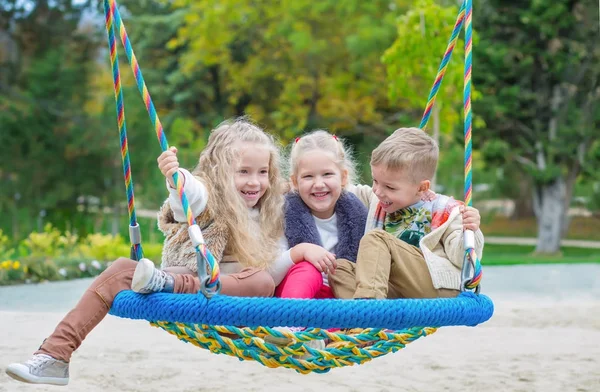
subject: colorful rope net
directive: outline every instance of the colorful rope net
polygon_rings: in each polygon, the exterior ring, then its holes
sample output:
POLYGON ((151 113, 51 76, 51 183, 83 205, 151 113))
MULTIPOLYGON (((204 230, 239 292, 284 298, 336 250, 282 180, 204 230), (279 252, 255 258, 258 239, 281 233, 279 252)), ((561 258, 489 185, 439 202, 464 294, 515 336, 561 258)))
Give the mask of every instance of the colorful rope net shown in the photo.
MULTIPOLYGON (((215 295, 219 290, 219 273, 218 264, 204 243, 183 189, 182 179, 176 173, 173 177, 186 215, 192 242, 196 250, 202 287, 198 294, 165 294, 140 295, 129 291, 120 292, 109 313, 122 317, 146 320, 183 340, 216 353, 234 356, 242 360, 254 360, 268 367, 287 367, 302 373, 324 373, 334 368, 359 364, 398 350, 417 339, 435 332, 438 327, 452 325, 476 325, 489 319, 493 313, 493 303, 488 297, 470 291, 477 290, 481 277, 481 267, 473 248, 466 243, 466 260, 463 275, 464 292, 454 299, 433 299, 365 300, 302 300, 271 298, 240 298, 215 295), (295 333, 275 326, 309 326, 295 333), (321 341, 325 348, 314 349, 316 341, 321 341)), ((138 225, 136 221, 122 89, 117 51, 116 31, 120 38, 162 150, 168 150, 168 143, 121 18, 115 0, 104 0, 105 18, 113 77, 125 181, 129 208, 132 258, 138 260, 143 256, 138 225)), ((461 29, 464 23, 466 36, 465 45, 465 204, 471 205, 471 79, 471 20, 472 0, 465 0, 461 8, 427 103, 421 126, 425 128, 461 29)))

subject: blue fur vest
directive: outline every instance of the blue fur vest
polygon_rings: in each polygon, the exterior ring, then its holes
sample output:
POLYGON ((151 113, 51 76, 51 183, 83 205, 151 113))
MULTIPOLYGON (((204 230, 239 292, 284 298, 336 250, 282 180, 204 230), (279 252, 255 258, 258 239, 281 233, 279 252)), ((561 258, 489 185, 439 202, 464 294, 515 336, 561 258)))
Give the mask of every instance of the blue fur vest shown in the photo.
MULTIPOLYGON (((336 258, 342 258, 356 263, 357 254, 360 241, 364 233, 368 210, 360 200, 353 194, 343 191, 335 207, 335 212, 337 217, 338 241, 335 250, 336 258)), ((319 233, 310 210, 296 192, 289 192, 285 198, 285 234, 290 248, 301 243, 310 243, 322 246, 319 233)))

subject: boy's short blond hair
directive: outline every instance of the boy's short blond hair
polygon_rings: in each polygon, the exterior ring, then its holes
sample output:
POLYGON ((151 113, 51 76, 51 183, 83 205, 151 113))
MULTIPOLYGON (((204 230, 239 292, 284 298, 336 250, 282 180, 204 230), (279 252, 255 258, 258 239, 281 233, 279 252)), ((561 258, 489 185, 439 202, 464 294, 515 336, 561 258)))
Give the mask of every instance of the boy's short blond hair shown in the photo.
POLYGON ((438 144, 425 132, 418 128, 400 128, 382 142, 372 153, 370 164, 374 166, 379 165, 384 165, 391 170, 400 170, 409 175, 412 180, 416 183, 426 180, 430 180, 434 177, 437 167, 439 152, 438 144))

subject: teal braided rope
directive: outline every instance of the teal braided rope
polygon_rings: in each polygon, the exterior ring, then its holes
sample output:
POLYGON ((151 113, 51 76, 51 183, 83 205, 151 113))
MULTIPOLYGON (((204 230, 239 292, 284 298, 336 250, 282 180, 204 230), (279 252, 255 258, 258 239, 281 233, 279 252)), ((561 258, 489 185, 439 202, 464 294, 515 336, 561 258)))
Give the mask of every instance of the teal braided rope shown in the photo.
MULTIPOLYGON (((464 188, 465 198, 465 204, 472 207, 472 117, 471 94, 472 56, 472 0, 465 0, 465 56, 464 79, 464 128, 465 150, 464 164, 465 180, 464 188)), ((482 275, 481 263, 473 249, 466 249, 468 260, 472 263, 474 274, 470 281, 466 283, 465 287, 469 289, 475 289, 481 281, 482 275)))
POLYGON ((444 55, 440 64, 437 75, 435 79, 429 95, 425 110, 419 127, 424 130, 428 123, 439 89, 441 86, 448 64, 450 60, 463 24, 465 13, 465 3, 464 1, 459 10, 459 12, 444 55))
MULTIPOLYGON (((155 129, 158 141, 163 152, 168 149, 168 143, 161 123, 149 92, 144 80, 143 76, 119 12, 115 0, 104 0, 106 18, 112 20, 119 31, 119 35, 135 78, 138 89, 141 94, 151 121, 155 129)), ((210 279, 207 283, 206 286, 209 291, 215 291, 219 282, 219 271, 218 264, 209 250, 203 242, 196 249, 202 256, 208 265, 210 279)), ((183 180, 177 171, 173 176, 173 180, 176 186, 189 227, 196 224, 196 223, 183 188, 183 180)))
MULTIPOLYGON (((105 17, 105 21, 109 47, 115 97, 117 117, 120 139, 121 153, 121 157, 128 204, 128 211, 130 223, 130 227, 137 227, 137 221, 134 198, 134 188, 131 173, 131 168, 128 145, 124 107, 123 95, 121 87, 121 82, 116 43, 114 32, 113 20, 108 8, 108 2, 104 0, 105 17)), ((142 244, 131 244, 131 257, 136 260, 140 260, 143 256, 142 244)))
POLYGON ((394 331, 370 328, 362 329, 357 334, 332 333, 316 328, 310 328, 303 332, 294 334, 292 342, 286 346, 275 345, 267 341, 268 336, 276 336, 270 328, 259 328, 255 330, 248 328, 239 329, 234 327, 227 328, 198 324, 170 323, 158 322, 152 324, 176 336, 183 341, 208 350, 213 353, 230 355, 242 360, 253 360, 269 368, 282 367, 292 369, 304 374, 311 372, 318 373, 326 373, 335 368, 362 364, 371 360, 399 350, 414 341, 435 332, 435 328, 410 328, 394 331), (324 349, 314 349, 305 343, 315 340, 324 340, 331 343, 324 349))

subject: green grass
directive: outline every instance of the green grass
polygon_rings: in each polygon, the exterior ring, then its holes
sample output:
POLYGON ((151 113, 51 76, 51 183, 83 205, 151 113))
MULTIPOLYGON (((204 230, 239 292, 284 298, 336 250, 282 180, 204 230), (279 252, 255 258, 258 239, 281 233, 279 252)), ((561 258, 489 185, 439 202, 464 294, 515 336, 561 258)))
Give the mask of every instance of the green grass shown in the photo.
POLYGON ((591 249, 567 247, 562 247, 560 255, 553 256, 539 255, 534 255, 534 246, 501 245, 491 244, 486 244, 482 261, 483 266, 498 265, 538 264, 565 264, 588 263, 600 263, 600 249, 591 249))
MULTIPOLYGON (((486 236, 528 237, 533 238, 537 238, 537 223, 535 218, 512 219, 496 215, 482 214, 481 229, 486 236)), ((571 221, 565 239, 585 240, 600 241, 600 220, 596 217, 574 217, 571 221)))

